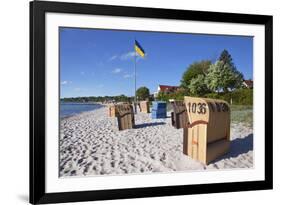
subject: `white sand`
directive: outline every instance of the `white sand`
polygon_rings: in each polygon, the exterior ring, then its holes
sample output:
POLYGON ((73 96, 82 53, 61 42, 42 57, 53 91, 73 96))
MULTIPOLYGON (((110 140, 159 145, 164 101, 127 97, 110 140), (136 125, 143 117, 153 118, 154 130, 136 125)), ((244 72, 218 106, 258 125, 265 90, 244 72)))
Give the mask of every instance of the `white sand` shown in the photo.
POLYGON ((137 173, 146 172, 159 172, 209 169, 246 168, 253 167, 253 129, 242 124, 235 124, 231 125, 231 147, 229 153, 221 157, 212 163, 206 166, 182 153, 183 135, 183 129, 175 129, 171 124, 171 118, 161 119, 151 119, 150 114, 142 113, 135 114, 136 128, 128 130, 118 131, 116 118, 109 118, 106 106, 97 110, 83 113, 78 115, 62 119, 61 121, 60 150, 60 176, 113 174, 137 173))

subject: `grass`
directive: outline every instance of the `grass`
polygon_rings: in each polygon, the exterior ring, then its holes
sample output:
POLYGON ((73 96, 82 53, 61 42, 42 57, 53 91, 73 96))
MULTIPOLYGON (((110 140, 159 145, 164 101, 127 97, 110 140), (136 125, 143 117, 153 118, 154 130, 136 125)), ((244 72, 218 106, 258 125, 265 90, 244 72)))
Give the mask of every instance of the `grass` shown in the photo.
POLYGON ((253 108, 252 106, 240 105, 232 105, 230 106, 231 110, 231 123, 244 123, 249 125, 250 126, 254 125, 253 124, 253 108))

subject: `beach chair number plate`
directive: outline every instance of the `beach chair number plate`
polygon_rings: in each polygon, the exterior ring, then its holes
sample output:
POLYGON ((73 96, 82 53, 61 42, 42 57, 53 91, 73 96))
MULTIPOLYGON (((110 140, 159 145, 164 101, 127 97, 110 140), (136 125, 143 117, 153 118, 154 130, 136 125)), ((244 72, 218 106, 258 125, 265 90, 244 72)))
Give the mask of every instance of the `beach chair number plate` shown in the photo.
MULTIPOLYGON (((207 104, 205 103, 191 103, 189 102, 187 106, 188 108, 188 112, 190 112, 200 114, 206 114, 207 104)), ((229 108, 227 104, 225 103, 212 103, 208 103, 209 107, 211 108, 214 113, 216 108, 217 112, 228 112, 229 110, 229 108), (215 104, 215 108, 214 105, 214 104, 215 104)))

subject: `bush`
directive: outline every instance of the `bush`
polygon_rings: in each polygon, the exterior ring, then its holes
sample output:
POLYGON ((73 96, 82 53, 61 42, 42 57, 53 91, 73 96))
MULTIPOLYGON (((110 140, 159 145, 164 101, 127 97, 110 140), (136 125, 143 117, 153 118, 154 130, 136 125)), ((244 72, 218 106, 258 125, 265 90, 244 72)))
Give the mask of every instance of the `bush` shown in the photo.
POLYGON ((157 98, 157 100, 164 101, 168 102, 170 99, 179 100, 184 100, 184 96, 186 96, 187 95, 186 90, 182 89, 180 89, 173 93, 169 93, 159 92, 157 98))
POLYGON ((238 89, 231 92, 225 93, 210 93, 205 95, 205 97, 210 98, 217 99, 221 99, 226 101, 229 103, 231 103, 231 98, 232 100, 232 104, 237 105, 253 105, 253 89, 238 89))
MULTIPOLYGON (((235 105, 253 105, 253 89, 249 89, 245 88, 246 89, 238 89, 231 92, 223 93, 209 93, 204 95, 203 97, 215 99, 219 99, 224 100, 231 104, 231 98, 232 100, 232 104, 235 105)), ((160 92, 157 97, 157 100, 165 101, 169 101, 169 99, 182 100, 185 98, 183 97, 189 95, 187 96, 201 97, 197 95, 193 95, 190 93, 187 94, 184 90, 181 90, 174 93, 167 94, 167 93, 160 92)))
POLYGON ((238 89, 240 90, 235 90, 232 94, 232 98, 233 104, 240 105, 253 105, 253 89, 238 89))

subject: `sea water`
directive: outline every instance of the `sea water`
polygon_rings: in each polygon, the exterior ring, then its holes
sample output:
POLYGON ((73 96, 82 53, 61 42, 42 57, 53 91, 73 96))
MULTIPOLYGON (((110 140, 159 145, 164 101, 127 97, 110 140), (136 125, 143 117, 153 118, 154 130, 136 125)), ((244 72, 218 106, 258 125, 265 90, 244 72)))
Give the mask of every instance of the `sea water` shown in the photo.
POLYGON ((82 112, 91 111, 102 107, 102 105, 93 103, 60 103, 60 118, 72 116, 78 114, 82 112))

